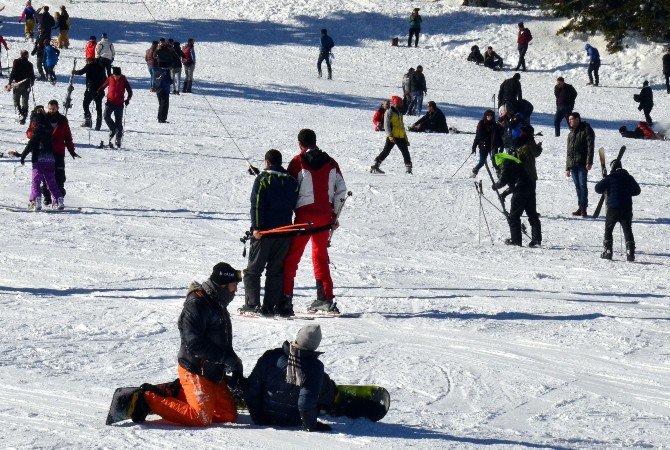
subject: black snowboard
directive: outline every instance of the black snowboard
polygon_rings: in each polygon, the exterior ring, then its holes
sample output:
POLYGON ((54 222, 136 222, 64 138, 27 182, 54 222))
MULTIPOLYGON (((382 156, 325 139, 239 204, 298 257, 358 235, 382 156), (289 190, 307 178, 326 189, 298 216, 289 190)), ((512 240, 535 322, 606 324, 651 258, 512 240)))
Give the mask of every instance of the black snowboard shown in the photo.
MULTIPOLYGON (((139 387, 124 387, 118 388, 114 392, 106 421, 106 425, 110 425, 114 423, 131 419, 138 397, 142 394, 139 387)), ((177 381, 155 385, 165 397, 177 397, 181 388, 178 379, 177 381)))

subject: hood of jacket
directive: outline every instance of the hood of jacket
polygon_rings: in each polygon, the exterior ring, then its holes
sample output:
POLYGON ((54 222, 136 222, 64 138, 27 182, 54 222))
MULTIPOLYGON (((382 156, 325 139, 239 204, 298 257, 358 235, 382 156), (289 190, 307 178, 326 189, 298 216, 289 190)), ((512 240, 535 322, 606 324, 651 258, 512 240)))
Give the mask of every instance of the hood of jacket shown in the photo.
POLYGON ((318 147, 314 147, 309 149, 302 153, 301 157, 306 164, 313 170, 317 170, 329 163, 333 159, 325 152, 321 151, 318 147))

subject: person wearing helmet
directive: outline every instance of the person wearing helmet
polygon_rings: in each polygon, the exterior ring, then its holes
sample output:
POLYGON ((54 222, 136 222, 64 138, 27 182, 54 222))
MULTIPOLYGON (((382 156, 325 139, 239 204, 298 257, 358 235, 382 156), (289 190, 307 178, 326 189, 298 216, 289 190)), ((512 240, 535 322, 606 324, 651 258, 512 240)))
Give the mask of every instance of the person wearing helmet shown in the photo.
POLYGON ((391 100, 391 107, 386 111, 384 119, 384 127, 387 138, 382 152, 376 157, 373 165, 371 166, 370 173, 385 174, 380 168, 381 164, 390 153, 391 149, 397 145, 401 152, 406 166, 406 173, 412 174, 412 163, 410 154, 408 148, 409 144, 401 112, 403 105, 403 100, 397 96, 393 96, 391 100))

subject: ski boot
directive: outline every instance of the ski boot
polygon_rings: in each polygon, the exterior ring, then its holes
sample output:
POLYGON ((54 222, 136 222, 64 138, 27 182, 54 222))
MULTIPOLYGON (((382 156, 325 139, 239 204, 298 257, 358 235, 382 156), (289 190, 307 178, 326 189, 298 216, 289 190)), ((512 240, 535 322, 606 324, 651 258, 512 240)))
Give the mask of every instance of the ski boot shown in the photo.
POLYGON ((471 173, 470 178, 476 178, 476 177, 478 174, 478 170, 473 168, 472 171, 472 175, 471 173))
POLYGON ((406 173, 408 174, 412 174, 412 164, 406 164, 406 173))
POLYGON ((528 245, 528 247, 533 248, 537 248, 541 247, 541 241, 533 239, 532 239, 528 245))
POLYGON ((248 305, 245 303, 242 307, 238 309, 238 312, 242 314, 253 315, 261 315, 261 307, 258 305, 248 305))
POLYGON ((52 207, 53 209, 62 210, 64 209, 64 199, 63 197, 59 197, 53 204, 52 207))
POLYGON ((379 168, 380 164, 379 162, 375 162, 371 167, 370 169, 370 173, 375 174, 384 174, 386 173, 379 168))
POLYGON ((612 241, 604 241, 604 249, 602 255, 601 253, 601 258, 603 259, 612 260, 613 253, 612 248, 612 241))
MULTIPOLYGON (((116 136, 115 145, 118 148, 122 147, 121 146, 121 135, 118 135, 116 136)), ((111 140, 110 143, 111 145, 111 140)))
POLYGON ((572 216, 581 216, 582 214, 582 210, 580 206, 577 210, 571 213, 572 216))
POLYGON ((283 302, 280 304, 275 306, 273 311, 274 313, 275 314, 285 318, 294 316, 295 315, 292 303, 291 304, 290 300, 287 302, 283 302))
POLYGON ((629 241, 627 242, 626 243, 626 253, 627 261, 630 262, 634 262, 635 260, 635 242, 633 241, 629 241))
POLYGON ((29 205, 28 209, 36 212, 41 210, 42 208, 42 201, 41 197, 36 197, 35 200, 31 201, 29 205))
POLYGON ((90 128, 92 127, 92 120, 91 116, 86 116, 84 117, 84 121, 81 125, 81 127, 90 128))
POLYGON ((504 240, 505 245, 522 246, 522 244, 521 242, 517 242, 510 238, 508 238, 504 240))
POLYGON ((318 300, 313 301, 308 309, 309 312, 318 313, 340 314, 339 310, 336 303, 332 301, 322 300, 318 300))

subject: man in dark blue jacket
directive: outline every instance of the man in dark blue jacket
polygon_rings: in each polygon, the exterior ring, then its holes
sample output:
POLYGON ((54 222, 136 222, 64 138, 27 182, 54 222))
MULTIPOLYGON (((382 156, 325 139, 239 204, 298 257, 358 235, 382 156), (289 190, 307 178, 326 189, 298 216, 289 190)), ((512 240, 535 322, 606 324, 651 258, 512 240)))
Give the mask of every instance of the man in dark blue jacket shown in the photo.
POLYGON ((301 327, 293 343, 285 341, 282 347, 266 351, 258 361, 249 378, 246 393, 246 402, 252 421, 258 425, 291 426, 302 426, 305 431, 330 431, 331 427, 317 420, 320 407, 329 401, 325 398, 335 393, 323 383, 332 384, 325 374, 323 363, 318 358, 321 353, 316 351, 322 338, 321 330, 318 323, 301 327))
POLYGON ((634 178, 627 171, 623 169, 620 160, 616 159, 611 162, 611 173, 595 185, 595 191, 600 194, 607 193, 607 210, 605 226, 604 250, 600 258, 612 260, 612 248, 613 240, 612 233, 617 222, 621 223, 626 243, 627 255, 627 261, 634 261, 635 257, 635 247, 634 236, 632 230, 632 219, 633 215, 632 206, 632 197, 640 194, 641 190, 639 185, 634 178))
POLYGON ((289 237, 278 237, 262 236, 260 232, 292 224, 292 219, 298 196, 298 183, 282 166, 282 155, 278 150, 272 149, 265 154, 265 169, 256 177, 250 198, 251 208, 251 229, 252 235, 248 265, 244 272, 245 304, 239 311, 246 312, 293 316, 293 304, 287 299, 282 300, 283 276, 283 261, 288 251, 291 241, 289 237), (264 269, 266 270, 265 290, 262 309, 260 303, 260 279, 264 269))
POLYGON ((322 68, 321 70, 322 62, 325 60, 327 66, 328 74, 328 79, 332 79, 332 69, 330 59, 330 53, 335 44, 333 40, 327 33, 327 29, 321 29, 320 47, 320 51, 319 56, 317 63, 318 75, 320 79, 322 76, 322 68))
POLYGON ((644 112, 646 122, 650 127, 653 123, 650 113, 653 108, 654 104, 653 99, 653 92, 646 79, 643 83, 643 87, 639 94, 634 94, 634 100, 639 103, 638 109, 644 112))

